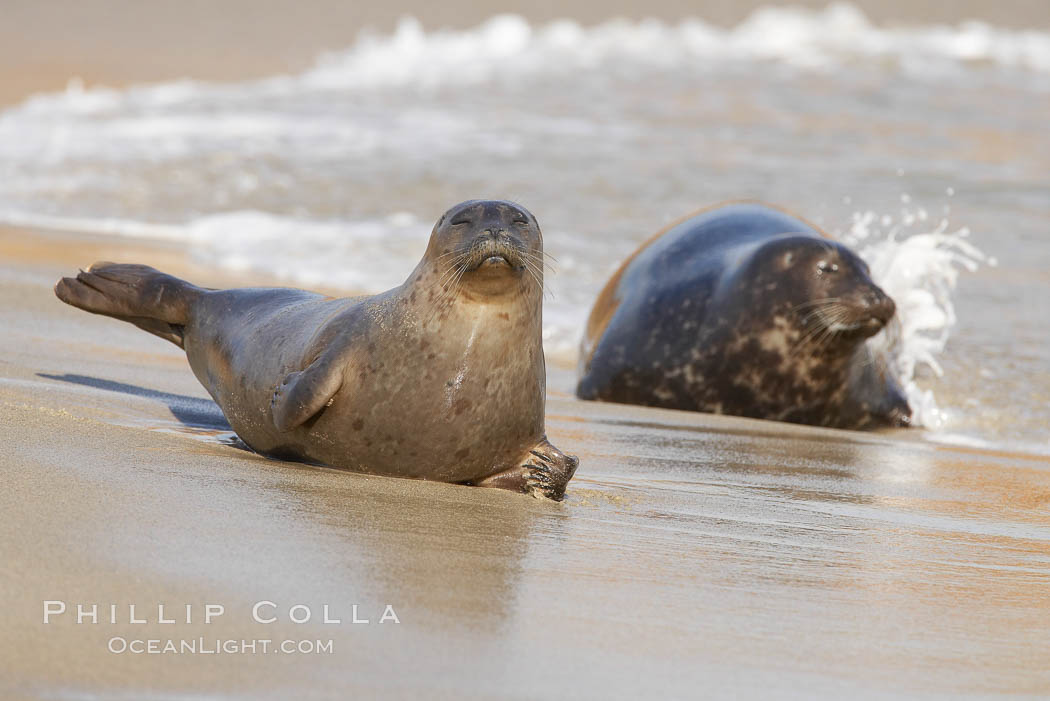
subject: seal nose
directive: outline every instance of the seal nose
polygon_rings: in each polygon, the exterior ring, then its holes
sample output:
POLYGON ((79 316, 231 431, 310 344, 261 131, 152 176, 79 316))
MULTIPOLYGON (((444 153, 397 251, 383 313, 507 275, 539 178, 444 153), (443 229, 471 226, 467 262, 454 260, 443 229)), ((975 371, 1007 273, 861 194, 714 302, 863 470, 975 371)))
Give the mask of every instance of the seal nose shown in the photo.
POLYGON ((498 249, 505 254, 517 251, 523 250, 525 246, 521 238, 505 228, 493 226, 482 230, 475 239, 475 243, 479 244, 492 248, 498 249))
POLYGON ((866 301, 873 318, 877 319, 883 325, 889 322, 895 314, 896 310, 896 306, 894 301, 880 289, 877 288, 869 294, 866 301))
POLYGON ((896 311, 896 306, 894 300, 887 295, 882 295, 878 308, 879 314, 884 323, 888 323, 893 317, 896 311))

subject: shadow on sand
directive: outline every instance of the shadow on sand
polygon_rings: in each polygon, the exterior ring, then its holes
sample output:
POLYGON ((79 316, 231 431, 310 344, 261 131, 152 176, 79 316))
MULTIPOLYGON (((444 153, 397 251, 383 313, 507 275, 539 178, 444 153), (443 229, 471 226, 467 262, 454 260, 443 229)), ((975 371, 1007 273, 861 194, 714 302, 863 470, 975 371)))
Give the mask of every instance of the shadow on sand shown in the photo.
POLYGON ((127 394, 160 401, 166 405, 174 418, 188 428, 218 431, 233 431, 216 403, 212 400, 149 389, 126 383, 75 374, 54 375, 43 373, 36 373, 39 377, 91 387, 102 390, 127 394))

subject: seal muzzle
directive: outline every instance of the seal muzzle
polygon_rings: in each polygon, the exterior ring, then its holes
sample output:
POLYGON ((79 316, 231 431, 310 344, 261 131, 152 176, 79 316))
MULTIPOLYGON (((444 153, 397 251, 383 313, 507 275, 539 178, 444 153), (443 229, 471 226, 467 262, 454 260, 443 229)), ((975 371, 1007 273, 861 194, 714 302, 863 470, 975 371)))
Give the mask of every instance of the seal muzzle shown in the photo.
POLYGON ((502 231, 487 231, 475 238, 471 245, 469 255, 464 269, 468 272, 483 268, 498 268, 505 267, 517 272, 521 272, 525 269, 522 251, 523 245, 512 237, 502 231))

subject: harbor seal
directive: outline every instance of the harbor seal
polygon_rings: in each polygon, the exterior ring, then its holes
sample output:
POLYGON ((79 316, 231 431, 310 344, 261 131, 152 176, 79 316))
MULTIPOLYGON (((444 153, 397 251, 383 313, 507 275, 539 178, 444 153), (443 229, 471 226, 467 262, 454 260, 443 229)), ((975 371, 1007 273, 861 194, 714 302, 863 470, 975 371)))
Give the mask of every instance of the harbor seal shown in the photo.
POLYGON ((884 327, 895 314, 895 303, 871 280, 868 265, 854 253, 807 223, 776 209, 755 203, 739 203, 702 211, 658 233, 627 259, 606 285, 592 309, 582 344, 577 392, 579 398, 753 417, 832 427, 862 429, 909 425, 912 411, 884 355, 866 341, 884 327))
POLYGON ((536 219, 524 208, 511 202, 474 200, 451 207, 435 224, 425 255, 403 285, 371 297, 333 298, 301 290, 278 288, 213 290, 201 288, 146 266, 99 263, 56 284, 55 293, 63 301, 87 311, 126 320, 185 349, 191 367, 242 440, 258 454, 375 474, 509 489, 560 500, 579 461, 548 443, 544 430, 545 370, 542 343, 542 235, 536 219))

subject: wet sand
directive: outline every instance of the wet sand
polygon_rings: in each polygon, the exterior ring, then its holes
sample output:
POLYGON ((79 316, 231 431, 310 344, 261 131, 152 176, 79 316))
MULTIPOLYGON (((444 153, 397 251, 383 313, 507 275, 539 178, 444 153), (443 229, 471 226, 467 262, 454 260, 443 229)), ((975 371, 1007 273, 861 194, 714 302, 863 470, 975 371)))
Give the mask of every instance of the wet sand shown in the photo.
POLYGON ((537 698, 737 697, 831 698, 1036 696, 1050 691, 1050 466, 1045 458, 928 444, 917 433, 862 434, 713 416, 578 402, 556 391, 547 404, 551 440, 578 453, 583 464, 562 505, 491 490, 365 476, 263 459, 237 447, 217 410, 175 347, 125 324, 72 309, 55 300, 49 288, 58 276, 98 258, 149 262, 209 285, 266 283, 261 279, 230 280, 166 250, 120 240, 3 229, 0 233, 0 459, 3 471, 0 591, 6 610, 0 645, 0 697, 9 698, 333 697, 537 698), (116 636, 131 639, 332 640, 332 654, 112 654, 106 644, 116 636), (43 601, 92 604, 119 604, 119 623, 76 624, 70 612, 43 625, 43 601), (158 624, 156 604, 194 608, 194 623, 158 624), (251 605, 264 599, 278 604, 279 623, 252 623, 251 605), (315 622, 295 626, 285 614, 296 603, 311 607, 315 622), (226 613, 208 626, 199 621, 205 603, 222 604, 226 613), (147 624, 127 624, 127 604, 136 604, 147 624), (324 603, 342 624, 317 624, 324 603), (377 623, 389 603, 401 623, 377 623), (353 604, 369 624, 351 624, 353 604))

